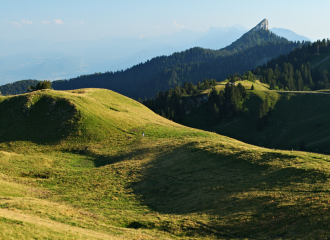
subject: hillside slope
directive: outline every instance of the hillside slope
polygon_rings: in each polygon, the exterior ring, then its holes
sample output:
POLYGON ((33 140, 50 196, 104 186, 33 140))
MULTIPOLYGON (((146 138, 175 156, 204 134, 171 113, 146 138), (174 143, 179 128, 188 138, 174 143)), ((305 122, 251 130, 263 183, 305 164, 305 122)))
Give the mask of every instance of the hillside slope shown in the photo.
POLYGON ((287 149, 299 150, 301 143, 305 144, 307 151, 318 152, 328 154, 330 150, 329 127, 326 121, 330 118, 330 113, 327 108, 330 100, 330 96, 328 93, 308 92, 281 92, 277 93, 273 92, 267 94, 276 95, 274 110, 270 113, 268 123, 262 131, 257 131, 258 114, 262 99, 265 95, 260 98, 256 92, 251 94, 251 98, 248 102, 247 106, 250 111, 249 115, 243 116, 237 119, 215 126, 216 132, 232 137, 236 138, 249 143, 270 148, 287 149))
POLYGON ((309 153, 265 149, 246 144, 227 137, 182 126, 159 116, 137 102, 111 91, 99 89, 82 89, 71 91, 59 91, 45 90, 12 97, 1 97, 0 109, 9 109, 6 114, 1 111, 0 124, 7 126, 0 133, 0 220, 0 238, 59 238, 67 237, 88 239, 96 231, 95 238, 117 237, 131 239, 167 239, 266 238, 323 238, 329 235, 330 230, 328 225, 330 200, 328 193, 330 185, 329 179, 330 165, 327 156, 309 153))
POLYGON ((289 54, 281 55, 271 60, 266 64, 255 69, 254 73, 261 76, 261 82, 269 84, 271 89, 274 90, 307 91, 311 90, 328 89, 330 88, 329 80, 330 76, 329 72, 330 70, 330 40, 323 39, 322 41, 318 40, 312 44, 305 45, 290 52, 289 54))
MULTIPOLYGON (((200 105, 189 111, 179 123, 183 125, 214 132, 240 140, 247 143, 273 149, 299 150, 302 143, 308 151, 323 153, 328 154, 330 150, 329 127, 326 123, 330 113, 327 109, 330 99, 329 90, 315 91, 297 91, 293 92, 287 91, 269 91, 269 85, 258 81, 252 82, 245 80, 243 81, 237 81, 236 84, 242 84, 250 95, 244 104, 246 110, 242 113, 235 116, 223 116, 224 119, 219 123, 214 123, 213 109, 206 100, 200 105), (271 109, 267 116, 267 122, 262 129, 258 129, 261 106, 268 97, 268 102, 271 109), (253 83, 254 90, 250 90, 253 83)), ((224 91, 227 80, 216 84, 214 89, 224 91)), ((210 94, 211 88, 205 90, 200 94, 210 94)))

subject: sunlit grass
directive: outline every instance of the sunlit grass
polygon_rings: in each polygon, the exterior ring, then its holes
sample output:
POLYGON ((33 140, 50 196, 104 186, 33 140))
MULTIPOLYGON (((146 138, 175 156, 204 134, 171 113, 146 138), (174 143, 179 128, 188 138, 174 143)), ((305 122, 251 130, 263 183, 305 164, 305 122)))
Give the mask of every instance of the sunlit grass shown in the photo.
MULTIPOLYGON (((202 239, 235 238, 323 238, 329 234, 328 217, 330 203, 329 160, 327 156, 304 152, 284 151, 262 148, 240 142, 234 139, 211 133, 182 126, 155 114, 137 102, 107 90, 86 89, 74 91, 44 91, 33 93, 38 100, 33 103, 30 111, 48 121, 66 110, 67 117, 58 118, 56 125, 65 127, 61 132, 53 134, 44 143, 37 135, 47 135, 53 125, 35 125, 24 138, 17 132, 9 139, 0 141, 0 227, 3 231, 0 237, 19 238, 27 237, 61 239, 64 235, 73 238, 89 238, 91 231, 102 235, 98 238, 115 237, 133 239, 163 238, 202 239), (51 105, 54 99, 63 104, 46 115, 42 112, 51 105), (49 225, 37 225, 37 220, 44 219, 49 225), (64 224, 67 229, 61 230, 57 224, 64 224)), ((18 109, 31 95, 21 95, 19 101, 8 101, 11 105, 0 106, 18 109)), ((29 116, 22 115, 22 124, 18 127, 23 131, 32 120, 29 116)), ((0 123, 10 124, 11 116, 1 115, 0 123)), ((7 132, 2 130, 0 138, 7 132)))

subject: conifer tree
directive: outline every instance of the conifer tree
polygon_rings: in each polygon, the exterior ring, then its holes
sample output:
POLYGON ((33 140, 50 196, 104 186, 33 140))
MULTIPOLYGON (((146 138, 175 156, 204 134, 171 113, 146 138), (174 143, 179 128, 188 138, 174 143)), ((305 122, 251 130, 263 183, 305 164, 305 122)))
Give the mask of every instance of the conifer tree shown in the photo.
POLYGON ((174 107, 171 112, 171 118, 172 120, 175 119, 175 114, 174 107))
POLYGON ((161 116, 165 118, 166 118, 166 115, 163 109, 161 112, 161 116))
POLYGON ((217 103, 214 103, 213 108, 213 119, 214 123, 218 123, 219 119, 219 109, 216 104, 217 103))

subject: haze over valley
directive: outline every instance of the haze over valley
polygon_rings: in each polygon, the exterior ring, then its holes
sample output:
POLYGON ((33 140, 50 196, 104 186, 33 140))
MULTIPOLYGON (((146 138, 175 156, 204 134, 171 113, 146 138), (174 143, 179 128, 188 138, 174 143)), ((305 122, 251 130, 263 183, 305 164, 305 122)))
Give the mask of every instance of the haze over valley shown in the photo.
MULTIPOLYGON (((12 41, 5 40, 0 38, 0 43, 2 46, 0 53, 0 85, 24 79, 34 79, 41 80, 46 79, 53 80, 74 78, 80 75, 91 74, 98 72, 115 71, 125 69, 158 56, 168 55, 195 47, 217 50, 226 47, 246 33, 248 29, 240 25, 236 24, 229 27, 210 27, 208 31, 204 32, 199 32, 183 28, 182 30, 173 34, 146 38, 136 37, 106 37, 95 41, 85 40, 69 41, 71 42, 36 39, 12 41)), ((308 41, 311 39, 299 35, 287 29, 273 28, 271 31, 278 35, 286 38, 291 41, 308 41)))

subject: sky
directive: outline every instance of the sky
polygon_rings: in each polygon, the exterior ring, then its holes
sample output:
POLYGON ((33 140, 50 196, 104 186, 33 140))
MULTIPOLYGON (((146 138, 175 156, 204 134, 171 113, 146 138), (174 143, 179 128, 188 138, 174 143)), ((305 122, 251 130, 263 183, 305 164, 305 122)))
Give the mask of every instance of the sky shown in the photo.
POLYGON ((170 34, 186 29, 205 32, 211 27, 225 27, 239 24, 249 29, 252 28, 265 18, 269 21, 270 28, 274 27, 290 29, 296 33, 307 37, 313 40, 317 39, 330 38, 330 17, 328 12, 330 8, 330 1, 326 0, 275 0, 184 0, 115 0, 58 0, 54 1, 46 0, 15 0, 7 1, 0 1, 0 39, 15 41, 30 39, 45 39, 55 41, 96 40, 108 37, 129 37, 144 38, 170 34))

